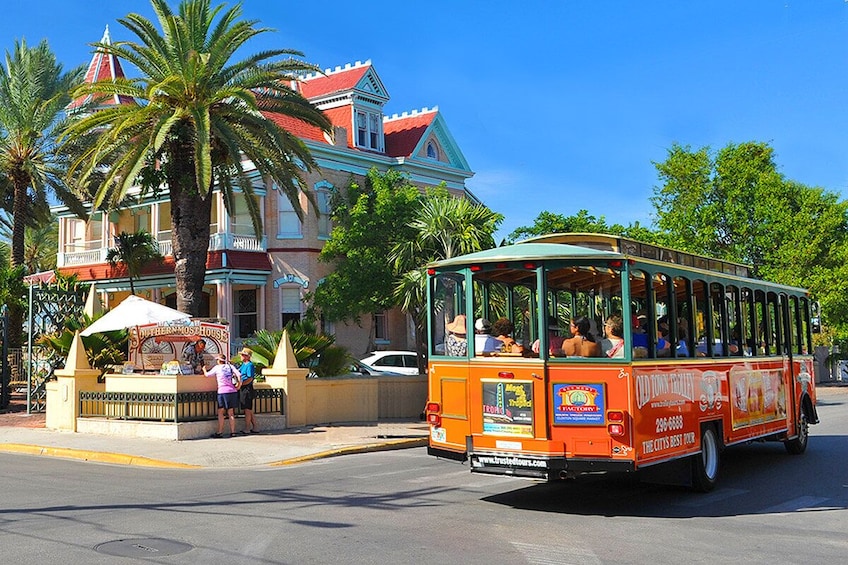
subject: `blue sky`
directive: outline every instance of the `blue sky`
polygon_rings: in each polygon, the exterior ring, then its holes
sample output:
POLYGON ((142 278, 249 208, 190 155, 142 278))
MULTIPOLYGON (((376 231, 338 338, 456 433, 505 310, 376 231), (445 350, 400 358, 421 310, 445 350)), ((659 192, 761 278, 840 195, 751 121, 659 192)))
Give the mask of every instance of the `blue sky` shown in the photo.
MULTIPOLYGON (((605 0, 493 1, 433 0, 427 2, 243 0, 244 15, 276 30, 255 41, 251 52, 267 48, 291 48, 303 51, 307 60, 324 68, 370 59, 392 97, 385 109, 388 114, 437 105, 475 174, 467 185, 483 202, 506 217, 498 236, 532 222, 543 209, 570 216, 582 208, 613 223, 651 222, 650 196, 658 178, 651 161, 662 161, 672 143, 718 149, 732 142, 763 141, 774 146, 780 171, 788 178, 843 194, 848 192, 848 6, 844 0, 707 0, 631 2, 605 0)), ((92 42, 99 40, 108 23, 113 40, 134 39, 116 20, 132 11, 152 17, 148 0, 39 0, 6 4, 0 24, 0 49, 9 50, 16 38, 24 37, 32 44, 45 37, 66 67, 89 62, 92 42)))

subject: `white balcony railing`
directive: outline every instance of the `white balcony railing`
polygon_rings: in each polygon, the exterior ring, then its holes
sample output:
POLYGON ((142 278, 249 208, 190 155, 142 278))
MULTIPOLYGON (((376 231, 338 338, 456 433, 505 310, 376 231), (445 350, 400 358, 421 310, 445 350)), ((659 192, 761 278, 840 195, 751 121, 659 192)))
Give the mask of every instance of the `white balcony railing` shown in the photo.
POLYGON ((214 233, 210 238, 209 251, 230 250, 234 250, 262 252, 267 250, 267 240, 265 236, 258 240, 255 236, 227 233, 214 233))
POLYGON ((105 262, 108 252, 108 248, 101 248, 90 250, 61 253, 57 255, 57 266, 62 267, 101 263, 105 262))
MULTIPOLYGON (((210 236, 209 251, 236 250, 242 251, 263 252, 267 250, 267 239, 264 235, 260 240, 253 236, 222 233, 215 233, 210 236)), ((104 247, 97 249, 91 249, 83 251, 61 252, 57 254, 57 267, 67 267, 101 263, 105 263, 109 248, 104 247)), ((159 241, 158 243, 161 254, 166 257, 173 255, 173 246, 171 240, 159 241)))

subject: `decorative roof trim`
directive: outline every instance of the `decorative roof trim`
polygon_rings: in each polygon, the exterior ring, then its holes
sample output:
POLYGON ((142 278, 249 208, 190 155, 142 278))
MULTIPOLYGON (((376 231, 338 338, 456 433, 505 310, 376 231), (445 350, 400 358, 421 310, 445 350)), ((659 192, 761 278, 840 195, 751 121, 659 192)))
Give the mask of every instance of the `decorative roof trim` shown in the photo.
POLYGON ((405 111, 400 114, 395 113, 391 116, 383 116, 383 122, 385 123, 391 121, 410 118, 410 117, 417 116, 430 113, 436 113, 440 110, 438 106, 431 107, 433 108, 424 107, 420 110, 414 109, 410 111, 405 111))
POLYGON ((301 78, 301 80, 305 81, 317 78, 320 78, 362 67, 373 65, 371 59, 367 59, 364 63, 361 61, 357 61, 353 64, 347 63, 343 66, 339 65, 334 68, 326 68, 323 73, 316 72, 304 74, 301 78))

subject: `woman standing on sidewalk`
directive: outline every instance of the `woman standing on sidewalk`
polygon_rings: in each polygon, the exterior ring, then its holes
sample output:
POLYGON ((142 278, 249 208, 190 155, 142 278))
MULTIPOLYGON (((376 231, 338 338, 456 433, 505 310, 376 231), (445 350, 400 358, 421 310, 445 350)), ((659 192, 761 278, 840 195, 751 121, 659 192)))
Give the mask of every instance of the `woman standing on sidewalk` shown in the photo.
POLYGON ((234 410, 239 401, 238 389, 241 383, 241 375, 238 369, 228 363, 225 355, 219 354, 216 358, 217 365, 207 372, 205 365, 203 369, 204 375, 208 377, 215 377, 217 381, 218 431, 211 437, 216 438, 223 438, 224 410, 228 413, 230 432, 229 437, 235 436, 235 419, 234 410))
POLYGON ((245 416, 245 430, 241 433, 259 433, 253 409, 253 405, 255 393, 253 384, 255 376, 255 365, 251 362, 252 354, 252 350, 246 347, 240 351, 242 362, 239 368, 241 375, 241 385, 239 389, 239 402, 245 416))

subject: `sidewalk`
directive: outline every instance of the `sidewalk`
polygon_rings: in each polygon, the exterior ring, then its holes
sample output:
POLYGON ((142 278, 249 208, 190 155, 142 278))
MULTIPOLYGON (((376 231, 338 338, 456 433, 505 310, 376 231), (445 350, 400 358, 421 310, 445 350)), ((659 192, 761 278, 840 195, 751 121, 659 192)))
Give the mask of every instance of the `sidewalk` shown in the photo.
POLYGON ((178 468, 224 468, 285 465, 337 455, 423 446, 427 444, 428 428, 423 421, 398 421, 369 424, 339 424, 294 428, 283 431, 219 439, 206 439, 177 441, 122 437, 54 431, 44 428, 45 414, 27 415, 21 404, 13 404, 10 410, 0 414, 0 452, 50 456, 117 464, 178 468))
MULTIPOLYGON (((44 413, 27 415, 21 401, 0 415, 0 452, 60 457, 116 464, 193 469, 278 466, 345 454, 426 446, 429 426, 419 421, 380 422, 375 424, 338 424, 306 427, 230 438, 175 441, 60 432, 46 429, 44 413)), ((819 398, 848 395, 848 383, 832 382, 816 385, 819 398)))

